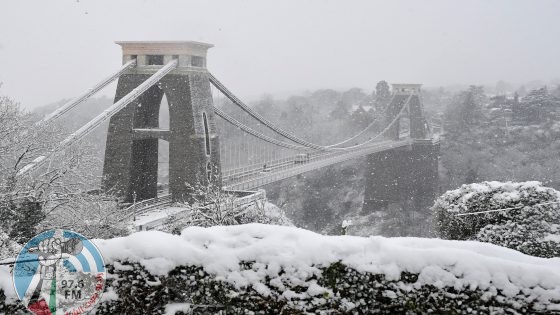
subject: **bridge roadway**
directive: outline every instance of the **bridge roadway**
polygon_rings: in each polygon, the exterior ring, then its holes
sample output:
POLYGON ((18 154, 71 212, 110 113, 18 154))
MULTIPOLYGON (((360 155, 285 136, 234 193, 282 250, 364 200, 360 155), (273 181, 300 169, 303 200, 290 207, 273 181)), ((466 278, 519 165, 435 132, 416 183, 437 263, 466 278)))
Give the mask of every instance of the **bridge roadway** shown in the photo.
MULTIPOLYGON (((369 145, 348 150, 320 151, 309 152, 309 157, 302 160, 294 156, 267 162, 266 169, 263 168, 263 164, 256 164, 248 167, 226 170, 223 171, 223 190, 228 191, 244 191, 253 190, 262 186, 310 171, 374 153, 395 148, 404 147, 416 142, 428 141, 432 142, 434 140, 417 140, 405 138, 397 141, 389 140, 375 142, 369 145)), ((162 194, 154 198, 145 200, 132 205, 124 210, 122 216, 118 221, 130 221, 134 216, 150 215, 150 213, 159 213, 162 209, 171 205, 172 201, 170 194, 162 194)), ((154 223, 144 222, 144 226, 154 223)), ((161 221, 160 218, 155 221, 161 221)), ((247 199, 246 197, 239 200, 247 199)))
MULTIPOLYGON (((261 161, 253 164, 235 168, 222 169, 221 172, 223 182, 230 182, 237 181, 241 179, 245 179, 249 176, 254 175, 259 172, 267 173, 273 170, 284 170, 298 164, 304 164, 311 160, 316 160, 326 155, 330 157, 334 155, 333 152, 337 152, 339 154, 342 152, 350 153, 350 150, 363 149, 382 143, 384 141, 376 141, 378 142, 373 142, 367 146, 359 146, 356 148, 343 148, 345 147, 338 148, 334 147, 329 150, 315 151, 315 150, 306 152, 302 151, 298 154, 289 155, 289 156, 278 159, 272 159, 265 162, 261 161), (306 154, 309 156, 304 160, 298 160, 297 156, 306 154)), ((400 134, 400 140, 409 139, 409 132, 408 130, 400 134)))
POLYGON ((318 151, 309 153, 309 158, 299 159, 295 156, 288 158, 272 161, 266 164, 266 168, 261 164, 224 172, 222 180, 224 189, 231 190, 248 190, 253 189, 313 170, 370 154, 395 148, 407 146, 412 144, 415 140, 409 139, 396 140, 387 140, 373 143, 369 145, 350 150, 318 151))
MULTIPOLYGON (((355 148, 351 150, 317 151, 309 153, 309 157, 304 160, 299 159, 295 156, 268 162, 265 170, 262 164, 256 165, 250 167, 228 170, 224 171, 223 179, 223 189, 227 191, 244 191, 253 190, 259 187, 310 171, 370 154, 395 148, 404 147, 416 142, 429 141, 433 140, 415 140, 408 138, 395 141, 393 140, 386 140, 372 143, 371 145, 355 148)), ((170 194, 163 194, 155 198, 146 200, 132 205, 123 211, 124 216, 118 219, 121 221, 131 221, 133 217, 140 216, 144 216, 151 217, 160 214, 162 209, 171 205, 172 201, 170 194)), ((135 223, 135 229, 139 230, 152 225, 164 220, 158 217, 139 222, 141 226, 135 223)), ((245 199, 260 195, 257 194, 253 196, 239 199, 238 203, 245 199)), ((247 201, 253 202, 252 198, 247 201)))

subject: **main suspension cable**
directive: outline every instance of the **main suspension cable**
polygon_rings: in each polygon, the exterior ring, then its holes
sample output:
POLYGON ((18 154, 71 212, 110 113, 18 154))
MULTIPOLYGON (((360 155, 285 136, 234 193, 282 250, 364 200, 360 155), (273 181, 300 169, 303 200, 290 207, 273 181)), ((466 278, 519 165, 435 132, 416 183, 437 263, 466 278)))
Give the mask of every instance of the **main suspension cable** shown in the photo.
POLYGON ((76 106, 83 102, 103 88, 118 78, 127 70, 132 67, 136 64, 136 59, 135 59, 128 62, 122 66, 119 70, 82 94, 66 103, 39 121, 34 124, 38 127, 44 127, 53 121, 57 119, 76 106))
POLYGON ((62 141, 50 152, 46 155, 40 156, 19 170, 16 174, 16 176, 20 176, 38 167, 43 164, 57 152, 62 150, 85 136, 94 130, 106 120, 112 117, 116 113, 135 100, 167 74, 177 67, 178 61, 175 59, 168 63, 130 92, 123 97, 118 101, 70 135, 62 141))
POLYGON ((220 109, 214 106, 214 110, 216 114, 231 124, 252 135, 260 139, 269 143, 288 148, 293 149, 304 149, 307 147, 292 144, 280 141, 263 134, 245 125, 238 121, 234 118, 230 116, 220 109))
MULTIPOLYGON (((312 143, 302 139, 288 132, 277 126, 268 120, 245 104, 222 84, 218 79, 208 72, 210 82, 231 101, 247 113, 270 129, 284 137, 301 145, 306 147, 324 151, 331 150, 345 150, 362 146, 376 139, 385 133, 398 119, 412 96, 412 94, 393 121, 380 133, 364 143, 349 147, 336 148, 336 146, 349 142, 365 132, 365 130, 347 140, 341 142, 336 144, 325 146, 312 143)), ((393 95, 392 101, 395 95, 393 95)), ((369 125, 366 130, 370 127, 369 125)))
MULTIPOLYGON (((346 143, 352 141, 362 135, 367 131, 373 126, 374 126, 377 121, 377 119, 374 119, 369 125, 357 134, 341 142, 327 146, 329 148, 338 146, 346 143)), ((395 97, 395 95, 394 93, 388 104, 392 104, 391 103, 395 97)))
POLYGON ((408 105, 413 95, 414 94, 410 94, 407 100, 402 106, 400 110, 396 116, 394 118, 382 131, 372 138, 360 144, 354 145, 354 146, 339 148, 345 150, 357 148, 365 145, 366 144, 370 143, 386 133, 400 118, 404 112, 408 105))
POLYGON ((270 129, 286 138, 303 146, 319 150, 326 150, 329 149, 325 146, 315 144, 299 138, 296 136, 286 131, 272 123, 255 111, 245 104, 230 91, 216 78, 209 72, 208 73, 209 79, 211 83, 236 105, 241 108, 251 116, 256 119, 270 129))

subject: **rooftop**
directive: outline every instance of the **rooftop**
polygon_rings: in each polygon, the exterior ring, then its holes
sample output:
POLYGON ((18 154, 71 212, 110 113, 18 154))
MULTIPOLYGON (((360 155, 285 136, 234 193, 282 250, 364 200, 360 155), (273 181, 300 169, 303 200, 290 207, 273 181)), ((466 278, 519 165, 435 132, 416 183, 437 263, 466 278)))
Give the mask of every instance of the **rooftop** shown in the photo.
POLYGON ((422 84, 406 83, 392 83, 391 85, 394 87, 412 88, 419 88, 423 85, 422 84))
POLYGON ((205 56, 208 49, 214 46, 207 43, 192 41, 117 41, 115 43, 121 46, 123 50, 123 55, 146 55, 150 54, 169 55, 192 55, 205 56))

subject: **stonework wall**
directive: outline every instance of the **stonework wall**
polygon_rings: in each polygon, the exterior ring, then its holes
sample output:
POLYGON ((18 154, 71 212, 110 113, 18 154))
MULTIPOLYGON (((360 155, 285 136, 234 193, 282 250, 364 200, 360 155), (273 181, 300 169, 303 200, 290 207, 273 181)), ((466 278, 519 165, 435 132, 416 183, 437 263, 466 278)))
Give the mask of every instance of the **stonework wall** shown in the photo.
MULTIPOLYGON (((207 74, 203 72, 194 72, 187 74, 169 74, 162 79, 159 84, 154 86, 137 99, 111 118, 108 132, 103 177, 103 188, 124 198, 127 202, 138 201, 155 197, 157 193, 157 171, 158 155, 157 136, 140 139, 134 137, 133 128, 149 129, 158 127, 160 102, 165 92, 169 105, 170 122, 169 143, 169 187, 174 200, 187 200, 190 192, 188 185, 193 186, 207 183, 208 179, 207 168, 213 171, 211 178, 220 184, 219 141, 216 129, 210 85, 207 74), (205 142, 205 131, 202 114, 206 112, 210 139, 210 155, 206 155, 205 142)), ((150 75, 132 73, 121 76, 119 80, 115 102, 147 79, 150 75)))
MULTIPOLYGON (((103 174, 102 186, 105 191, 124 197, 125 201, 132 202, 134 199, 133 192, 136 190, 134 186, 140 184, 136 181, 132 182, 132 174, 133 162, 133 137, 132 130, 134 126, 134 122, 138 107, 142 103, 144 95, 150 95, 158 91, 157 87, 153 87, 136 100, 117 113, 110 119, 107 136, 103 174)), ((119 79, 115 99, 115 103, 147 79, 150 75, 140 75, 124 74, 119 79)), ((133 167, 140 167, 138 164, 133 167)), ((157 156, 157 149, 155 153, 157 156)))
MULTIPOLYGON (((393 121, 400 111, 403 105, 407 107, 404 111, 410 116, 410 136, 414 139, 425 139, 427 135, 426 123, 423 112, 422 102, 419 95, 411 95, 408 105, 405 105, 410 95, 400 94, 394 97, 392 101, 388 106, 386 113, 385 120, 387 125, 393 121)), ((392 139, 397 140, 399 136, 400 121, 398 121, 386 132, 386 136, 392 139)))
POLYGON ((424 210, 431 206, 437 194, 438 184, 438 166, 439 144, 423 143, 414 144, 410 147, 395 149, 372 154, 367 157, 366 182, 363 210, 366 214, 376 210, 382 210, 392 203, 409 204, 416 210, 424 210))
MULTIPOLYGON (((367 157, 366 184, 364 199, 363 211, 367 213, 378 210, 382 210, 392 203, 398 203, 418 211, 424 210, 431 206, 437 194, 439 185, 438 178, 438 166, 439 144, 433 143, 429 140, 425 140, 428 136, 427 124, 423 114, 422 100, 419 94, 411 95, 403 92, 395 95, 388 106, 385 119, 388 125, 392 122, 405 105, 404 111, 410 116, 410 138, 417 140, 410 146, 372 154, 367 157)), ((388 139, 399 140, 400 119, 384 134, 388 139)))

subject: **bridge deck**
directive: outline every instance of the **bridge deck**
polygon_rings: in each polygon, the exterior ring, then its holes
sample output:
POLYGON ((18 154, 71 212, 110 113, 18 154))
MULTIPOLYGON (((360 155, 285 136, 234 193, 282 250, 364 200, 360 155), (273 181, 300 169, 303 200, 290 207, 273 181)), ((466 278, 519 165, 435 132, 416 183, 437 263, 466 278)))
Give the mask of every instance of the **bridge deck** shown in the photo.
POLYGON ((406 146, 412 144, 414 140, 408 139, 396 141, 390 140, 378 142, 368 146, 350 151, 323 152, 311 155, 307 161, 297 161, 293 159, 287 160, 281 160, 265 168, 262 166, 236 173, 228 175, 223 178, 224 189, 235 190, 253 189, 268 184, 272 183, 300 174, 327 166, 335 164, 359 157, 386 150, 406 146))

